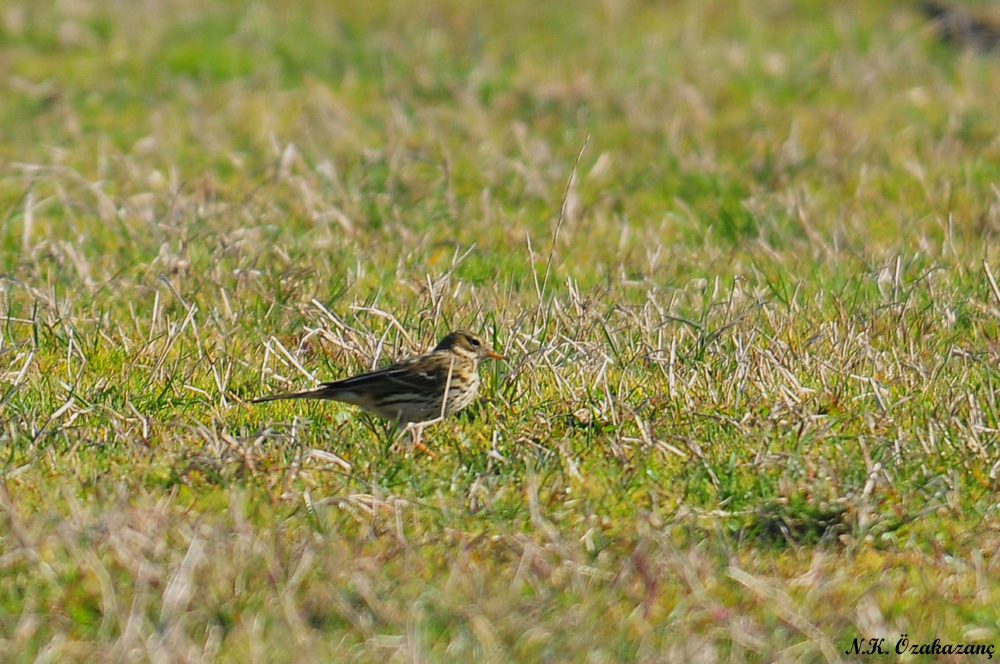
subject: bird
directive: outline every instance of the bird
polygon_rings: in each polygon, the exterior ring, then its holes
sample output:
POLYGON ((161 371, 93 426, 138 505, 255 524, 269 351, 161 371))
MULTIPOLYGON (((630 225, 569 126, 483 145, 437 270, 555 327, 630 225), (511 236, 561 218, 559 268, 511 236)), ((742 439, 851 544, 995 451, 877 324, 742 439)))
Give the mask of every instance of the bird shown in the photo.
MULTIPOLYGON (((324 383, 310 390, 265 396, 253 399, 252 403, 294 399, 317 399, 338 401, 358 406, 364 410, 391 421, 397 427, 417 425, 448 416, 465 408, 473 402, 478 392, 480 382, 478 367, 480 361, 487 358, 506 359, 468 330, 455 330, 443 337, 434 349, 427 353, 406 358, 380 369, 336 381, 324 383)), ((419 447, 418 437, 414 434, 414 442, 419 447)))

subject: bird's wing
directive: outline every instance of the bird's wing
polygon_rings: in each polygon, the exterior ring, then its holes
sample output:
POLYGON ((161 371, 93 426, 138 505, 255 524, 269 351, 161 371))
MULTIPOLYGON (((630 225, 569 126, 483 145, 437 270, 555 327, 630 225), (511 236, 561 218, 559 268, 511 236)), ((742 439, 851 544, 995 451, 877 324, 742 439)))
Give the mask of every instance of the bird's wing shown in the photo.
POLYGON ((305 391, 265 396, 251 401, 255 403, 275 400, 313 398, 338 400, 361 405, 387 397, 406 394, 429 395, 442 393, 449 379, 449 373, 453 371, 451 353, 411 357, 380 369, 340 380, 323 383, 316 387, 305 391))
POLYGON ((326 391, 342 390, 374 396, 406 393, 429 394, 443 390, 448 379, 449 362, 431 362, 429 357, 421 356, 400 361, 387 367, 341 380, 323 384, 319 389, 326 391))

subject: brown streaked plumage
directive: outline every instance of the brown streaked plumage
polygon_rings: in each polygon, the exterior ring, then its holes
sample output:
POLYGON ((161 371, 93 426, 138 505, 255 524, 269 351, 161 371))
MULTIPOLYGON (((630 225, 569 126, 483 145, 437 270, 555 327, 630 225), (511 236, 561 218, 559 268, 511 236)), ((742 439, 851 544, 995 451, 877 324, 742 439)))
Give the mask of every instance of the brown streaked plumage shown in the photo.
POLYGON ((398 425, 423 422, 454 413, 468 406, 475 398, 479 387, 478 362, 486 358, 504 359, 501 355, 492 350, 473 333, 462 329, 447 334, 431 352, 407 358, 383 368, 337 381, 325 383, 314 389, 298 392, 273 395, 251 400, 255 403, 286 399, 322 399, 339 401, 355 405, 378 416, 392 420, 398 425), (442 403, 446 388, 448 392, 447 405, 442 410, 442 403))

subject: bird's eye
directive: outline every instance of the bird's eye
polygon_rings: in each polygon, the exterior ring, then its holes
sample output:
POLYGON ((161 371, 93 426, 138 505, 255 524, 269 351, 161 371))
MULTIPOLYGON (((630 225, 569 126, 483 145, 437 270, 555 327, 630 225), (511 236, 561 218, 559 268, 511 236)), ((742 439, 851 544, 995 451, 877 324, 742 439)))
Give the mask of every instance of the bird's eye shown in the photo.
POLYGON ((478 339, 474 338, 469 338, 469 342, 472 347, 476 348, 480 347, 481 343, 478 339))

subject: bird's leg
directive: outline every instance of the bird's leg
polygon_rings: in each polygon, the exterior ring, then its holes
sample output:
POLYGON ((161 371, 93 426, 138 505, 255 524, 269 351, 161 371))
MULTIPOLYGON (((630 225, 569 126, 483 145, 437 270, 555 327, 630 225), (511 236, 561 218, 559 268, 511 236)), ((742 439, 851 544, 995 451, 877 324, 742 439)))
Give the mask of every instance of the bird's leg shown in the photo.
POLYGON ((436 455, 419 441, 424 427, 424 423, 415 423, 411 422, 406 425, 405 430, 410 432, 413 446, 417 449, 424 452, 433 459, 436 455))

